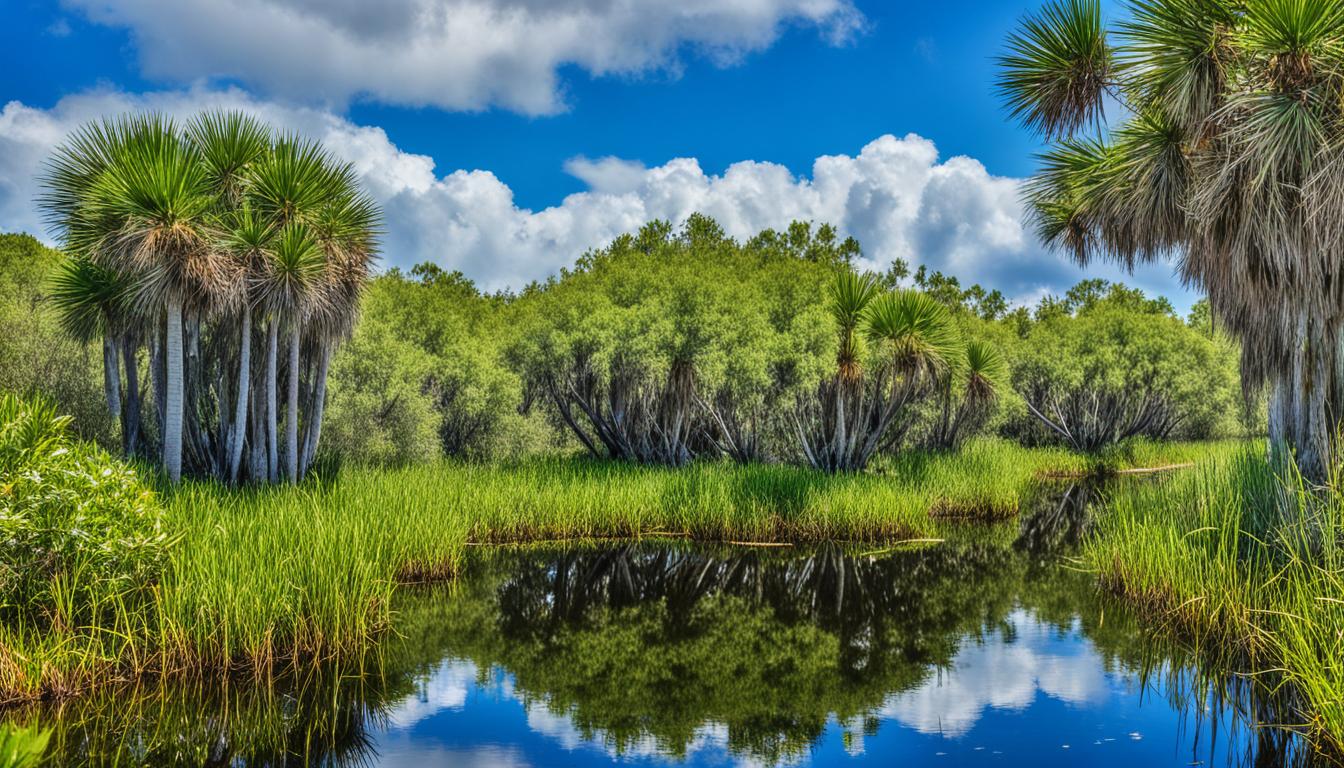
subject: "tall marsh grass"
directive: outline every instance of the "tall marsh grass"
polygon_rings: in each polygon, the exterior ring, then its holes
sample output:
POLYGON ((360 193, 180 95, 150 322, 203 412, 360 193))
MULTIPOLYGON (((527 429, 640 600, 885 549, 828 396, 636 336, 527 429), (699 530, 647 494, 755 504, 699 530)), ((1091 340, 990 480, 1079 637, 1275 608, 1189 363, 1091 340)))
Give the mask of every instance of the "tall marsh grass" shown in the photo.
POLYGON ((1146 609, 1167 630, 1191 643, 1195 649, 1229 668, 1244 671, 1284 695, 1299 721, 1281 724, 1308 732, 1316 743, 1344 758, 1344 497, 1338 488, 1308 491, 1291 469, 1275 471, 1260 450, 1246 447, 1161 484, 1128 484, 1112 497, 1084 554, 1108 588, 1146 609))
MULTIPOLYGON (((547 459, 491 464, 444 463, 397 470, 352 469, 294 487, 234 489, 211 483, 187 483, 150 497, 167 556, 139 588, 119 592, 108 613, 74 622, 0 622, 0 702, 65 696, 106 679, 131 679, 146 673, 269 674, 280 668, 318 659, 359 657, 393 621, 392 595, 400 584, 452 577, 471 545, 548 540, 672 537, 702 541, 781 544, 830 540, 879 543, 940 538, 963 520, 996 520, 1012 516, 1037 477, 1057 469, 1086 469, 1088 462, 1058 450, 1026 449, 1003 441, 979 439, 954 454, 913 454, 882 460, 869 473, 829 475, 794 467, 706 463, 673 469, 577 459, 547 459)), ((59 574, 57 595, 104 576, 98 571, 59 574)))

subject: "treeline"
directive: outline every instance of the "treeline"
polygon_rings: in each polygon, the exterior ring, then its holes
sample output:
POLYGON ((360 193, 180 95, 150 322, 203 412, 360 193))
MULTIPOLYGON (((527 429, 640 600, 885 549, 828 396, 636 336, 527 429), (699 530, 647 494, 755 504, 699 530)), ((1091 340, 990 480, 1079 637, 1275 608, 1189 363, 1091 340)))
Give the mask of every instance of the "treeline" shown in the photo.
POLYGON ((826 469, 862 468, 875 454, 908 448, 953 449, 974 434, 996 434, 1028 444, 1060 444, 1093 452, 1135 435, 1156 439, 1206 439, 1264 429, 1237 389, 1237 348, 1214 329, 1203 301, 1184 319, 1164 300, 1125 286, 1092 279, 1032 307, 1010 307, 1003 294, 897 261, 880 275, 857 272, 860 245, 828 228, 799 223, 737 243, 711 219, 693 215, 680 230, 658 221, 581 257, 571 270, 515 293, 482 294, 463 276, 426 264, 407 272, 392 270, 374 280, 352 341, 333 363, 330 457, 363 463, 402 463, 449 456, 510 457, 539 452, 580 450, 596 456, 677 465, 699 458, 798 462, 826 469))
MULTIPOLYGON (((799 223, 737 243, 709 218, 693 215, 680 230, 658 221, 587 254, 558 276, 511 293, 484 294, 463 276, 426 263, 407 272, 392 269, 372 280, 350 340, 332 359, 321 457, 328 462, 401 466, 446 456, 482 459, 579 450, 600 457, 677 465, 701 458, 797 462, 828 470, 859 469, 880 453, 915 448, 950 451, 975 434, 995 434, 1027 444, 1063 444, 1089 453, 1136 435, 1156 439, 1203 439, 1263 430, 1255 411, 1244 406, 1237 385, 1237 348, 1213 328, 1205 303, 1182 320, 1167 301, 1118 284, 1092 279, 1032 307, 1011 307, 1001 293, 897 261, 879 275, 858 271, 859 244, 828 227, 799 223)), ((76 418, 81 431, 106 442, 114 432, 98 405, 97 366, 48 319, 43 298, 59 256, 24 236, 5 236, 0 254, 8 278, 1 311, 24 331, 2 348, 5 389, 45 391, 76 418), (41 372, 70 370, 57 381, 41 372)))

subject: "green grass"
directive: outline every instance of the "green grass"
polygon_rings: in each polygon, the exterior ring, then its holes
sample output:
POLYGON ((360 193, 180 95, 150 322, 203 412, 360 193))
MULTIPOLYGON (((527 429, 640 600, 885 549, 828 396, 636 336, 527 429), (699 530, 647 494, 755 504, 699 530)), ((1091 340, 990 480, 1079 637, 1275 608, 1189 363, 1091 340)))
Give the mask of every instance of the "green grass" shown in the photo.
POLYGON ((885 546, 897 541, 937 539, 966 520, 998 520, 1016 515, 1019 501, 1039 476, 1055 471, 1087 469, 1089 462, 1057 449, 1027 449, 999 440, 979 440, 949 455, 911 454, 881 461, 869 473, 832 476, 789 466, 736 466, 722 462, 671 469, 575 459, 535 460, 503 464, 442 464, 398 470, 350 470, 296 487, 235 490, 212 484, 191 483, 162 492, 164 533, 174 542, 161 577, 142 595, 95 626, 36 621, 0 623, 0 702, 68 695, 108 679, 128 679, 153 672, 267 674, 297 661, 359 655, 372 646, 392 621, 392 595, 401 583, 451 577, 471 544, 660 536, 719 542, 781 543, 838 540, 885 546))
POLYGON ((1290 725, 1310 733, 1315 743, 1344 757, 1344 498, 1338 490, 1309 494, 1298 482, 1281 482, 1258 449, 1228 452, 1194 470, 1162 484, 1128 484, 1113 496, 1084 555, 1108 588, 1143 608, 1156 623, 1218 664, 1247 673, 1281 694, 1298 717, 1290 725))

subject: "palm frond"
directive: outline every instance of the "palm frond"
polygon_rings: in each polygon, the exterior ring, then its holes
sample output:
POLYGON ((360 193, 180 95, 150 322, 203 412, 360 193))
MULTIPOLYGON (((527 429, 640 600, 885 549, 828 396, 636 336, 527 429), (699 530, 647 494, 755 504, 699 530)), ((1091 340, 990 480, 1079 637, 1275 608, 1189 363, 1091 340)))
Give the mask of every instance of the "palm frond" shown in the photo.
POLYGON ((1052 138, 1070 136, 1086 126, 1096 124, 1103 114, 1106 91, 1113 77, 1114 61, 1103 24, 1099 0, 1054 0, 1037 15, 1025 18, 1019 31, 1008 38, 1008 51, 997 60, 1001 71, 997 84, 1011 114, 1029 128, 1052 138))
POLYGON ((876 297, 871 303, 866 318, 866 329, 869 340, 887 347, 898 370, 906 375, 919 378, 940 376, 948 372, 963 353, 962 337, 947 307, 927 294, 917 290, 901 289, 876 297))

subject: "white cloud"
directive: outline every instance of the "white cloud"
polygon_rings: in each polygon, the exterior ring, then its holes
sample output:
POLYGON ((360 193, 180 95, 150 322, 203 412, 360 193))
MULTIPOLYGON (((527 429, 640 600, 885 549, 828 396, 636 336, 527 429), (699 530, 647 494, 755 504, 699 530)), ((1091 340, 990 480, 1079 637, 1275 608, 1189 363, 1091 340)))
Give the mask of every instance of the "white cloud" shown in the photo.
POLYGON ((145 75, 182 83, 211 78, 235 78, 267 92, 293 100, 339 104, 360 96, 397 104, 473 110, 497 106, 530 114, 551 114, 566 108, 560 68, 574 65, 594 75, 632 75, 658 70, 676 75, 683 51, 690 48, 724 66, 770 46, 788 25, 813 26, 830 42, 843 42, 863 27, 863 16, 846 0, 424 0, 63 0, 95 22, 130 29, 145 75))
POLYGON ((384 264, 405 267, 428 260, 463 272, 488 289, 515 287, 551 275, 586 251, 658 217, 678 223, 696 211, 715 217, 734 237, 747 238, 765 227, 782 228, 794 219, 831 223, 860 240, 870 267, 880 268, 898 257, 1002 290, 1010 297, 1030 301, 1047 292, 1059 293, 1085 275, 1122 279, 1187 306, 1189 298, 1165 266, 1148 267, 1131 277, 1106 267, 1085 272, 1044 251, 1023 227, 1017 180, 992 176, 979 161, 962 156, 941 160, 933 142, 915 135, 878 137, 852 155, 832 155, 816 158, 809 176, 797 177, 781 164, 750 160, 735 163, 720 174, 707 173, 694 158, 677 158, 652 166, 616 158, 572 158, 564 167, 589 187, 543 210, 519 207, 510 188, 487 170, 456 170, 441 175, 430 157, 401 151, 379 127, 361 126, 324 109, 282 106, 239 91, 198 88, 133 96, 111 90, 69 96, 47 111, 12 102, 0 110, 0 229, 41 232, 41 221, 33 203, 42 161, 67 133, 89 119, 136 109, 156 109, 184 118, 203 108, 247 109, 274 125, 310 135, 356 166, 371 194, 383 205, 387 223, 384 264))

